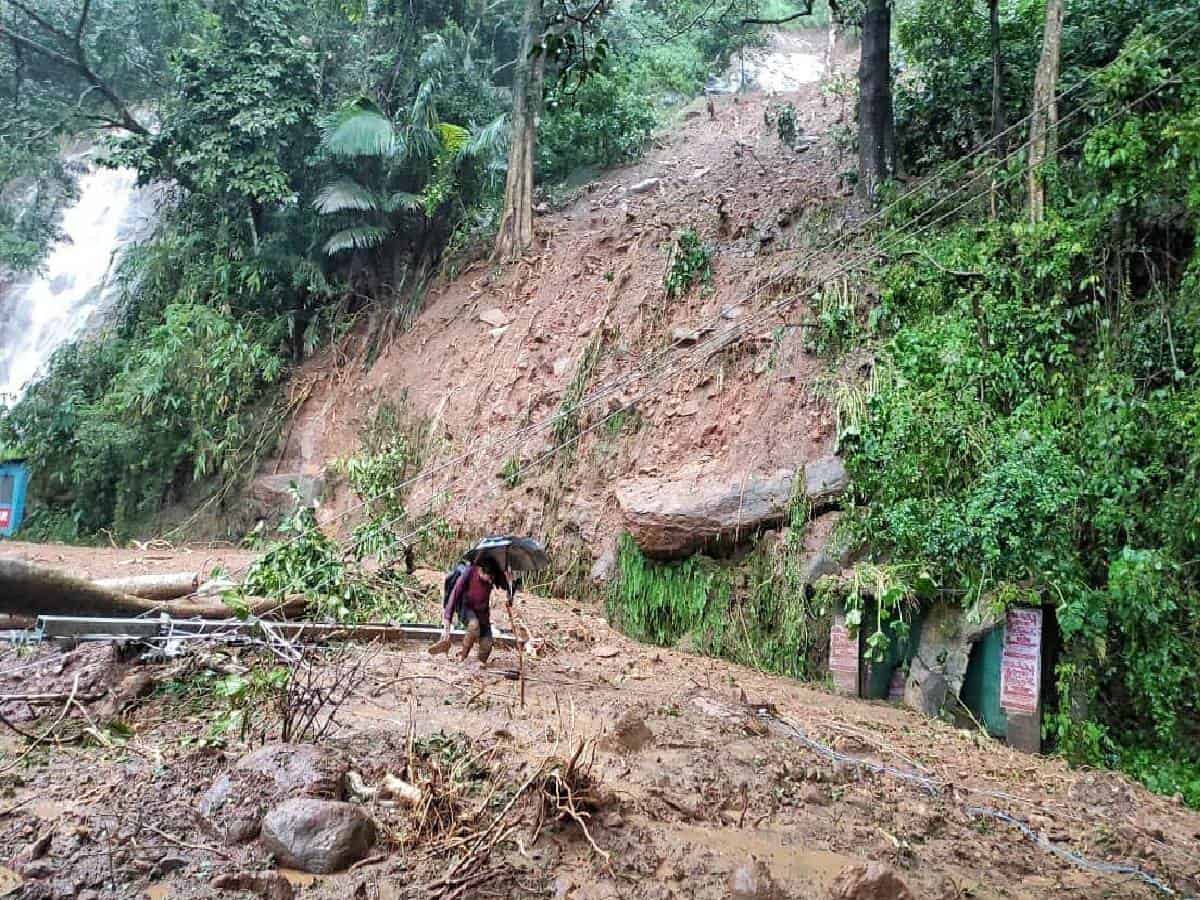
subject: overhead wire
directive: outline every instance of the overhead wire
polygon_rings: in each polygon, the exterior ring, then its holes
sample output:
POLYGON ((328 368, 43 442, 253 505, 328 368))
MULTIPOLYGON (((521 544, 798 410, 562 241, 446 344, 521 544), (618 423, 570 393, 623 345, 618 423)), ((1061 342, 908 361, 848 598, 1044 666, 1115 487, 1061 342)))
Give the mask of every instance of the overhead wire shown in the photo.
MULTIPOLYGON (((696 342, 680 337, 626 374, 593 391, 571 407, 497 437, 478 447, 471 447, 366 498, 361 498, 323 523, 335 523, 388 495, 403 491, 475 456, 510 446, 558 423, 564 414, 574 414, 591 407, 641 379, 650 377, 652 385, 668 373, 674 360, 660 361, 679 350, 681 358, 704 353, 703 359, 737 339, 751 326, 816 293, 815 288, 762 307, 724 330, 715 329, 724 320, 719 314, 697 330, 710 335, 696 342)), ((969 154, 944 164, 867 217, 850 232, 839 234, 800 260, 786 266, 750 290, 732 305, 743 305, 806 268, 844 241, 853 240, 909 199, 924 191, 929 185, 948 179, 955 170, 991 149, 1031 119, 1033 111, 976 146, 969 154)), ((901 231, 864 247, 852 258, 821 277, 826 283, 936 226, 979 199, 973 195, 964 202, 908 234, 901 231), (885 240, 892 241, 889 247, 882 246, 885 240)), ((1025 150, 1029 143, 1027 139, 977 172, 908 223, 910 227, 1025 150)), ((1113 66, 1115 60, 1090 72, 1074 84, 1055 95, 1057 104, 1113 66)), ((1171 48, 1200 30, 1200 23, 1168 40, 1148 33, 1144 40, 1163 39, 1164 48, 1171 48)), ((578 440, 595 426, 541 455, 535 464, 578 440)), ((1058 121, 1059 128, 1086 108, 1080 105, 1058 121)), ((633 404, 624 403, 600 421, 607 421, 633 404)), ((1061 146, 1060 151, 1078 142, 1078 138, 1061 146)), ((1145 97, 1164 87, 1165 83, 1147 92, 1145 97)), ((1125 104, 1123 108, 1142 102, 1140 98, 1125 104)), ((531 466, 522 466, 517 475, 531 466)), ((391 523, 403 517, 394 516, 391 523)))
MULTIPOLYGON (((623 413, 633 407, 649 394, 650 389, 663 376, 659 375, 652 379, 652 383, 632 400, 623 403, 619 406, 562 442, 553 446, 531 461, 518 468, 514 474, 517 478, 544 462, 561 451, 576 443, 589 433, 604 425, 615 416, 623 413)), ((1107 125, 1118 116, 1131 109, 1171 84, 1177 84, 1177 79, 1171 79, 1155 86, 1138 97, 1125 103, 1111 114, 1060 146, 1060 151, 1069 149, 1098 128, 1107 125)), ((905 240, 911 240, 919 234, 935 226, 975 202, 977 198, 972 197, 924 226, 915 233, 904 236, 905 240)), ((400 538, 401 544, 405 544, 433 527, 433 522, 426 522, 400 538)), ((1025 175, 1024 169, 1007 176, 1009 180, 1025 175)), ((393 524, 401 520, 402 516, 396 516, 388 520, 384 520, 384 524, 393 524)), ((489 489, 485 495, 498 492, 504 485, 497 485, 489 489)), ((793 305, 800 298, 791 298, 784 301, 786 305, 793 305)), ((692 361, 692 367, 701 363, 707 357, 692 361)), ((1021 148, 1015 149, 1009 157, 1024 149, 1024 144, 1021 148)), ((1186 68, 1196 68, 1195 64, 1186 68)), ((1060 120, 1060 125, 1067 119, 1060 120)), ((1042 163, 1048 164, 1049 160, 1042 163)), ((432 513, 432 509, 426 511, 432 513)))
MULTIPOLYGON (((668 364, 664 364, 655 375, 649 376, 651 384, 633 399, 622 403, 615 409, 562 442, 553 446, 530 462, 519 467, 513 474, 517 478, 578 441, 616 416, 630 409, 647 396, 654 385, 666 374, 682 374, 668 368, 668 364)), ((1128 101, 1102 120, 1060 146, 1060 152, 1077 144, 1093 131, 1109 123, 1115 118, 1176 81, 1168 80, 1148 90, 1138 97, 1128 101)), ((978 198, 970 197, 964 202, 949 210, 911 234, 898 233, 895 245, 912 239, 939 224, 975 202, 978 198)), ((745 323, 741 323, 731 328, 723 335, 716 336, 708 343, 714 343, 730 334, 735 335, 744 331, 745 324, 766 314, 772 314, 779 309, 796 303, 803 295, 786 298, 760 310, 745 323)), ((864 260, 881 253, 879 249, 869 248, 865 253, 837 270, 834 275, 850 270, 864 260)), ((1023 142, 1005 157, 997 161, 982 173, 987 174, 1022 151, 1029 142, 1023 142)), ((400 538, 401 543, 405 543, 428 530, 434 524, 430 521, 400 538)), ((708 356, 693 359, 691 367, 702 363, 708 356)), ((1009 175, 1009 179, 1025 176, 1024 170, 1009 175)), ((392 525, 403 517, 397 516, 383 523, 392 525)), ((503 485, 497 485, 487 493, 497 492, 503 485)), ((1067 116, 1060 120, 1060 126, 1071 117, 1067 116)), ((585 404, 581 403, 571 409, 578 410, 585 404)), ((1182 41, 1190 32, 1177 38, 1182 41)), ((1200 24, 1191 31, 1200 30, 1200 24)), ((417 475, 412 481, 420 480, 417 475)))

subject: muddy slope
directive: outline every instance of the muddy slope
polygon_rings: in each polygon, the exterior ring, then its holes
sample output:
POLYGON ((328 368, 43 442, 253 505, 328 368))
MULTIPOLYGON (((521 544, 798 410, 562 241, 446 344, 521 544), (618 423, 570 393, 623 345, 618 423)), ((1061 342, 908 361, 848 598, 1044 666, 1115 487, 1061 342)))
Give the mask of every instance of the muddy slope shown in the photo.
MULTIPOLYGON (((411 413, 433 419, 440 444, 413 496, 414 511, 436 508, 468 527, 512 528, 554 538, 578 536, 597 556, 618 527, 613 485, 629 475, 673 472, 685 463, 705 462, 722 473, 752 473, 800 464, 830 449, 834 430, 828 399, 832 378, 818 358, 805 352, 802 325, 812 316, 803 302, 762 311, 792 295, 835 257, 824 249, 851 215, 838 173, 849 165, 828 135, 843 111, 810 83, 789 94, 717 96, 713 119, 697 100, 640 163, 604 174, 561 211, 538 217, 538 246, 522 260, 505 268, 478 261, 430 292, 412 330, 395 338, 373 364, 364 366, 360 343, 313 361, 297 378, 312 390, 292 426, 284 453, 264 471, 322 476, 329 462, 358 448, 361 426, 380 403, 406 397, 411 413), (669 300, 663 287, 674 237, 692 227, 713 250, 712 282, 669 300), (588 394, 607 389, 603 401, 580 412, 582 437, 554 456, 546 455, 565 438, 547 426, 573 382, 580 379, 588 394), (807 149, 785 147, 764 117, 770 107, 794 103, 807 149), (500 477, 506 466, 527 468, 514 488, 500 477), (599 358, 590 369, 583 359, 591 342, 599 341, 599 358), (636 411, 614 421, 603 418, 631 401, 636 411), (668 373, 660 368, 666 351, 675 352, 678 364, 668 373), (692 349, 697 338, 713 341, 701 353, 692 349)), ((786 37, 782 59, 795 61, 798 49, 820 56, 824 34, 786 37)), ((346 510, 349 498, 330 476, 332 497, 323 514, 327 521, 346 510)))
MULTIPOLYGON (((316 876, 287 873, 301 898, 476 896, 587 898, 727 898, 736 871, 762 863, 779 897, 829 899, 834 880, 849 867, 874 863, 889 866, 918 898, 1161 897, 1147 877, 1188 897, 1200 891, 1200 815, 1112 774, 1069 770, 1059 761, 1021 755, 982 737, 889 706, 850 700, 725 663, 633 643, 566 602, 534 598, 520 611, 542 644, 536 659, 499 651, 488 670, 429 655, 419 646, 390 648, 371 657, 369 672, 324 742, 370 783, 406 764, 410 740, 440 733, 462 740, 477 764, 462 812, 487 824, 546 759, 568 757, 584 742, 599 803, 590 808, 588 836, 574 823, 521 812, 487 856, 488 881, 463 894, 434 888, 455 856, 453 842, 430 836, 402 846, 411 824, 404 810, 367 800, 364 807, 382 827, 365 864, 345 873, 316 876)), ((246 749, 231 738, 224 748, 204 746, 214 711, 159 688, 123 714, 129 729, 88 738, 88 719, 76 710, 55 731, 62 742, 27 751, 7 733, 0 771, 0 864, 24 872, 23 897, 249 897, 212 887, 220 875, 273 868, 262 844, 226 845, 199 812, 204 792, 246 749)), ((0 657, 0 683, 10 695, 18 679, 44 693, 68 689, 75 676, 108 666, 111 684, 126 670, 161 678, 181 663, 134 667, 95 647, 68 657, 44 650, 32 657, 7 649, 0 657)), ((10 703, 5 714, 35 731, 57 716, 56 705, 34 726, 10 703)), ((202 665, 234 666, 235 655, 202 665)), ((103 707, 87 703, 93 720, 103 707)))

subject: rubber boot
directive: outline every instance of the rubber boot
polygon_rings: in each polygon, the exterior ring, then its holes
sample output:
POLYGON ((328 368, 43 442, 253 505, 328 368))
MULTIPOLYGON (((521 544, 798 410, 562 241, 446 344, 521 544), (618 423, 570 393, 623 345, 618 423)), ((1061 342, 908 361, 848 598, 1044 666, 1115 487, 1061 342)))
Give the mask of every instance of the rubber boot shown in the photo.
POLYGON ((446 624, 439 640, 428 648, 428 652, 433 655, 448 652, 451 646, 450 625, 446 624))
POLYGON ((473 619, 469 624, 464 635, 462 645, 462 649, 459 657, 460 661, 464 661, 469 658, 470 652, 479 637, 480 627, 478 620, 473 619))
POLYGON ((481 665, 485 667, 491 654, 493 647, 493 640, 490 636, 479 639, 478 652, 478 658, 481 665))

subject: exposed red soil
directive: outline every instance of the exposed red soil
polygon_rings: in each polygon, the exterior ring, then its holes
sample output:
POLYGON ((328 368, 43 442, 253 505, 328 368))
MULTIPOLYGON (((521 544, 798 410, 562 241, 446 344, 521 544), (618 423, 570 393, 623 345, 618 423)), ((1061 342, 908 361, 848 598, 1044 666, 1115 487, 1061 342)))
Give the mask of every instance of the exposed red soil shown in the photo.
MULTIPOLYGON (((760 310, 796 294, 799 275, 810 277, 832 257, 820 251, 852 212, 837 175, 847 164, 826 133, 838 113, 813 84, 792 95, 717 96, 715 120, 697 100, 638 165, 607 172, 562 211, 539 216, 537 247, 515 264, 499 267, 480 261, 430 291, 412 329, 394 339, 367 370, 343 348, 312 361, 299 377, 315 384, 289 433, 281 469, 320 475, 330 461, 354 453, 362 425, 380 402, 406 397, 411 412, 432 418, 442 443, 413 490, 410 512, 437 508, 451 520, 474 529, 510 528, 547 537, 578 536, 597 556, 620 527, 612 488, 623 476, 672 472, 686 462, 707 462, 724 473, 757 472, 798 465, 829 450, 834 436, 824 362, 804 351, 801 324, 811 315, 802 301, 756 317, 760 310), (588 344, 604 328, 603 353, 588 382, 588 394, 606 393, 580 415, 583 437, 564 452, 546 456, 558 441, 549 427, 588 344), (663 286, 672 239, 691 226, 713 250, 713 283, 668 301, 663 286), (676 331, 712 327, 721 334, 741 325, 744 331, 717 352, 697 353, 684 346, 671 372, 656 370, 676 331), (817 142, 803 153, 785 147, 763 117, 769 104, 794 102, 800 126, 817 142), (614 435, 600 420, 628 402, 636 404, 636 422, 614 435), (516 489, 507 488, 499 476, 506 463, 529 467, 516 489), (508 324, 498 328, 479 319, 488 310, 501 311, 508 324), (634 194, 629 187, 658 178, 657 188, 634 194)), ((326 522, 345 512, 352 499, 339 489, 322 514, 326 522)), ((816 50, 824 36, 808 35, 816 50)))
MULTIPOLYGON (((410 726, 419 737, 439 731, 466 735, 488 762, 486 781, 512 791, 547 756, 570 754, 579 740, 597 741, 595 775, 605 801, 590 822, 591 836, 612 861, 606 864, 571 823, 534 832, 531 817, 493 852, 492 862, 506 873, 472 896, 596 898, 727 898, 732 870, 760 859, 787 898, 828 898, 832 880, 846 867, 875 860, 893 868, 918 898, 1152 897, 1156 892, 1134 876, 1079 867, 1051 850, 1080 854, 1093 863, 1134 865, 1186 896, 1200 891, 1200 815, 1110 773, 1068 769, 1061 761, 1024 755, 979 736, 886 704, 858 701, 719 661, 637 644, 566 601, 531 598, 518 609, 542 646, 536 659, 525 658, 523 695, 515 651, 498 651, 488 669, 428 655, 420 645, 389 647, 370 662, 370 674, 330 739, 368 779, 402 765, 410 726), (979 815, 982 806, 1028 824, 1036 842, 1012 824, 979 815)), ((0 866, 49 833, 37 896, 59 896, 53 890, 97 890, 97 896, 183 898, 236 895, 211 888, 214 874, 271 866, 259 844, 224 848, 194 812, 200 795, 241 750, 233 743, 223 752, 187 746, 205 733, 212 712, 151 696, 125 716, 134 731, 126 744, 80 746, 71 739, 36 750, 0 779, 0 866), (160 875, 155 868, 163 857, 180 858, 178 871, 160 875), (115 876, 121 887, 113 893, 103 886, 115 876)), ((385 841, 365 868, 330 876, 291 875, 302 898, 419 897, 451 860, 441 855, 389 850, 385 841)), ((65 689, 78 666, 47 650, 32 658, 7 651, 0 660, 0 674, 40 658, 39 690, 65 689)), ((378 820, 400 828, 404 813, 371 806, 378 820)), ((5 769, 23 746, 8 735, 5 769)), ((51 705, 37 729, 58 713, 51 705)), ((74 732, 88 724, 75 713, 74 732)))

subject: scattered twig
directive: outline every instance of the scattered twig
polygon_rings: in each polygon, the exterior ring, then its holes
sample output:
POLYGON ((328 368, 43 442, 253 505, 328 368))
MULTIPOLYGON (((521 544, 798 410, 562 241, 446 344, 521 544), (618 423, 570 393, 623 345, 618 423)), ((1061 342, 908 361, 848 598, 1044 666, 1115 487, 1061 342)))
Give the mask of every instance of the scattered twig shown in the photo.
POLYGON ((183 841, 152 825, 144 824, 144 828, 154 834, 181 848, 214 854, 228 860, 234 858, 224 851, 214 847, 203 845, 193 844, 183 841))
POLYGON ((35 737, 29 745, 12 763, 0 770, 0 774, 7 773, 22 764, 32 751, 48 737, 61 723, 66 716, 75 698, 79 682, 78 672, 74 677, 71 691, 66 702, 55 721, 39 736, 35 737))

